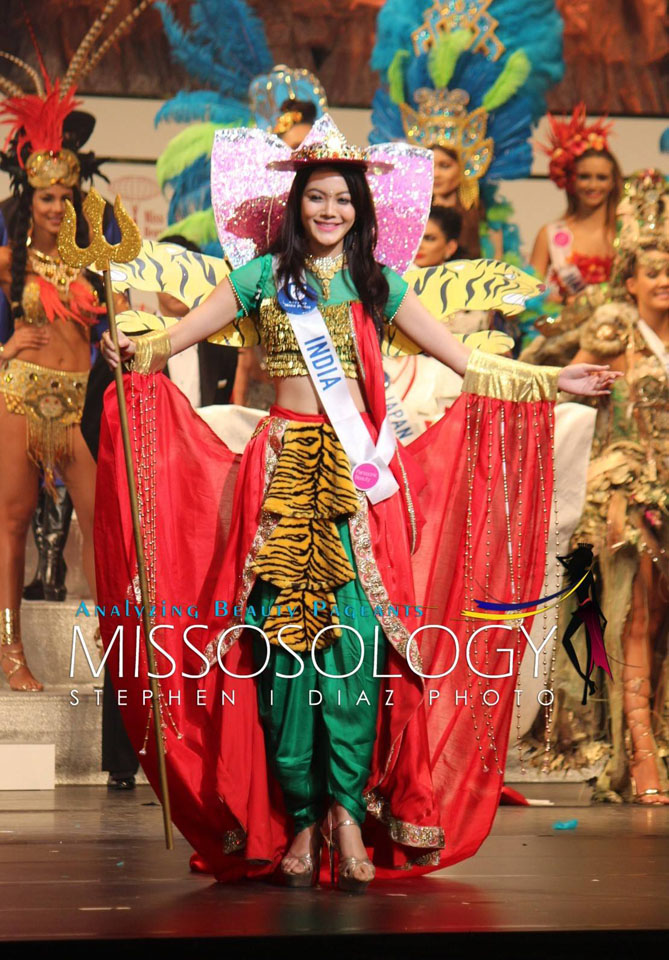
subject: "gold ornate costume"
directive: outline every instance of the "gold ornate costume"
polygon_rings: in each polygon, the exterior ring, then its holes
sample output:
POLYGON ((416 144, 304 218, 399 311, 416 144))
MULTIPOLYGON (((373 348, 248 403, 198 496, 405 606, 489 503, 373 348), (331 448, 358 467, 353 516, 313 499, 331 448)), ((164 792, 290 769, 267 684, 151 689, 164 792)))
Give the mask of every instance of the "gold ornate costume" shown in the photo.
MULTIPOLYGON (((632 304, 614 303, 600 308, 582 330, 581 345, 604 360, 624 353, 627 361, 626 375, 614 384, 610 401, 599 409, 588 479, 586 507, 573 539, 593 543, 599 558, 603 612, 607 619, 606 637, 614 678, 608 683, 607 698, 612 751, 608 764, 598 779, 596 795, 602 799, 630 798, 631 786, 630 765, 651 756, 655 759, 662 790, 667 788, 666 769, 661 760, 668 755, 665 709, 665 683, 667 668, 667 618, 654 639, 650 678, 629 678, 630 665, 624 651, 623 636, 634 603, 633 590, 643 554, 648 554, 662 578, 664 589, 669 589, 669 408, 669 385, 664 367, 641 333, 637 310, 632 304), (643 726, 625 703, 630 697, 650 701, 652 724, 640 734, 644 738, 642 748, 632 742, 631 726, 643 726)), ((646 617, 652 600, 645 593, 646 617)))
POLYGON ((0 371, 0 389, 9 412, 27 416, 27 451, 31 461, 43 470, 46 488, 55 495, 55 470, 72 456, 73 429, 80 423, 85 399, 88 371, 76 372, 66 372, 12 358, 0 371))

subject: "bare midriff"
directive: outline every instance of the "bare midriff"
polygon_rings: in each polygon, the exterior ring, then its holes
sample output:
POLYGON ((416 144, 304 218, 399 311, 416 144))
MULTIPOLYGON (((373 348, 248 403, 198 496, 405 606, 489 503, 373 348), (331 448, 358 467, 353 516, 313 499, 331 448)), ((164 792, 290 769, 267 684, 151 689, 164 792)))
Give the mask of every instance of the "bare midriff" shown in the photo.
MULTIPOLYGON (((273 383, 276 393, 276 403, 282 407, 300 413, 309 415, 320 414, 324 412, 319 396, 309 376, 292 376, 294 377, 274 378, 273 383)), ((360 412, 364 412, 366 408, 358 380, 347 378, 346 382, 356 407, 360 412)))
MULTIPOLYGON (((49 333, 49 342, 40 348, 29 348, 21 350, 16 359, 67 372, 78 372, 88 370, 91 364, 90 355, 90 329, 77 322, 58 318, 52 322, 48 321, 41 326, 49 333)), ((31 321, 16 320, 16 328, 23 326, 32 326, 31 321)), ((26 278, 26 284, 34 275, 28 272, 26 278)), ((10 291, 3 285, 3 290, 8 297, 10 291)), ((79 282, 86 283, 80 275, 79 282)))
MULTIPOLYGON (((53 323, 47 323, 46 328, 49 333, 49 342, 40 348, 20 350, 17 359, 66 372, 78 372, 88 370, 90 366, 90 331, 74 321, 65 321, 57 318, 53 323)), ((16 323, 17 329, 22 325, 20 321, 16 323)))

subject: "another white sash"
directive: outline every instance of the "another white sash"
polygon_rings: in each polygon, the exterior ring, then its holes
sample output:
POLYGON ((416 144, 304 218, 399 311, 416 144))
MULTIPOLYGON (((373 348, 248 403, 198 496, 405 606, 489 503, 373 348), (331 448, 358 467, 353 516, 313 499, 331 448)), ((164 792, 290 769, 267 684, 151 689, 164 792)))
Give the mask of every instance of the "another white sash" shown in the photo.
POLYGON ((638 327, 648 347, 654 354, 661 363, 668 381, 669 379, 669 350, 657 334, 643 319, 639 318, 638 323, 638 327))
POLYGON ((396 449, 396 439, 387 414, 382 423, 376 446, 373 442, 366 425, 351 396, 340 361, 322 315, 318 309, 316 293, 307 286, 308 294, 305 298, 291 281, 278 292, 278 302, 288 316, 302 355, 317 391, 322 405, 352 465, 352 478, 356 488, 363 490, 372 503, 378 503, 393 495, 399 488, 389 466, 396 449))

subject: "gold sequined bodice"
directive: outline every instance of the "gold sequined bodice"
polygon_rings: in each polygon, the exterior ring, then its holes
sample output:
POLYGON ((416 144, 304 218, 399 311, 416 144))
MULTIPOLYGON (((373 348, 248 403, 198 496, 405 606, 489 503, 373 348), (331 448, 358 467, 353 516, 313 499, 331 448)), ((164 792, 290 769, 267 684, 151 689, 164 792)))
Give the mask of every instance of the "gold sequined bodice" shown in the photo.
MULTIPOLYGON (((267 372, 272 377, 286 377, 307 375, 308 371, 300 350, 288 317, 275 298, 267 298, 262 301, 259 308, 258 327, 260 340, 267 353, 267 372)), ((357 361, 349 301, 336 304, 323 306, 319 308, 336 350, 346 378, 358 379, 357 361)))

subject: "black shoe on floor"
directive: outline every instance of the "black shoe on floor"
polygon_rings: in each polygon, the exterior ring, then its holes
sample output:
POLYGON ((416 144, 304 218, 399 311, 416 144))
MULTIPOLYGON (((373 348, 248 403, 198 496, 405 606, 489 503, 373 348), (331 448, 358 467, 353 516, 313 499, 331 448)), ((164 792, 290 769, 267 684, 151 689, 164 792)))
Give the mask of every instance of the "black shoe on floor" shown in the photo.
POLYGON ((107 788, 110 790, 131 790, 135 789, 136 784, 134 775, 121 775, 121 776, 110 774, 107 783, 107 788))

